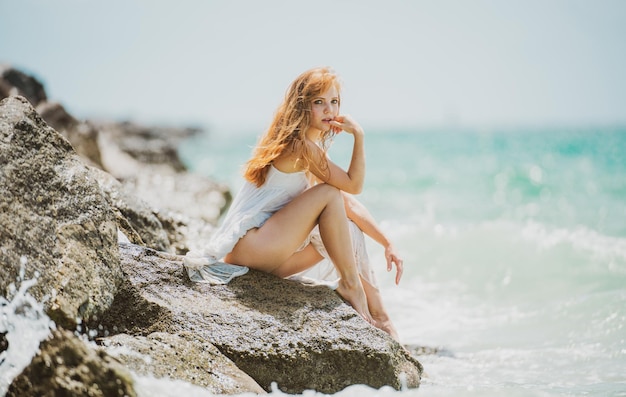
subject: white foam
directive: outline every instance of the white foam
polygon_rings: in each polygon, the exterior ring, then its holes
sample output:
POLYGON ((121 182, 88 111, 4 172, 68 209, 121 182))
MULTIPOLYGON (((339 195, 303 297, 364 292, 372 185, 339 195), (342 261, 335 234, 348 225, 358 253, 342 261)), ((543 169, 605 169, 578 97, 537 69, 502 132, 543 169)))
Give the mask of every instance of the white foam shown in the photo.
POLYGON ((0 333, 6 333, 5 337, 8 343, 8 349, 0 354, 0 396, 4 396, 14 378, 22 372, 38 351, 40 342, 50 335, 50 330, 55 328, 55 325, 44 312, 43 305, 28 293, 28 289, 37 283, 37 279, 24 280, 26 260, 23 256, 16 286, 13 282, 9 287, 10 294, 7 299, 0 296, 0 333))
POLYGON ((522 236, 528 240, 535 242, 542 248, 551 248, 561 244, 569 244, 576 249, 588 252, 599 258, 606 259, 614 258, 626 261, 626 239, 604 235, 595 231, 582 226, 579 226, 573 229, 561 228, 550 228, 540 223, 531 221, 526 224, 522 231, 522 236))

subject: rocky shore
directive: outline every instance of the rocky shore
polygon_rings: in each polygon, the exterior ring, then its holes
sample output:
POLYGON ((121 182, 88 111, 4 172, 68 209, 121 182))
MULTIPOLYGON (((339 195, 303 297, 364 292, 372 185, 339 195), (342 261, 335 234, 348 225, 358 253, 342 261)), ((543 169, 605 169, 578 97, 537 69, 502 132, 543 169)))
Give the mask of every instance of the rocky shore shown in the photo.
MULTIPOLYGON (((22 281, 37 279, 28 292, 43 305, 43 312, 54 322, 29 363, 7 385, 0 384, 0 395, 133 396, 142 394, 136 388, 136 379, 147 376, 183 381, 204 388, 214 394, 267 393, 273 382, 286 393, 300 393, 309 389, 331 394, 353 384, 395 388, 419 386, 422 366, 407 350, 384 333, 366 323, 329 288, 306 285, 253 271, 221 287, 190 282, 182 269, 182 255, 209 238, 220 215, 231 202, 228 188, 188 171, 177 155, 177 143, 201 131, 188 128, 146 127, 131 123, 81 121, 68 114, 61 104, 49 101, 42 85, 36 79, 6 65, 0 68, 0 116, 0 298, 0 302, 12 302, 22 281)), ((15 354, 15 327, 0 320, 0 373, 15 354)), ((12 314, 18 316, 28 308, 17 307, 12 314)))

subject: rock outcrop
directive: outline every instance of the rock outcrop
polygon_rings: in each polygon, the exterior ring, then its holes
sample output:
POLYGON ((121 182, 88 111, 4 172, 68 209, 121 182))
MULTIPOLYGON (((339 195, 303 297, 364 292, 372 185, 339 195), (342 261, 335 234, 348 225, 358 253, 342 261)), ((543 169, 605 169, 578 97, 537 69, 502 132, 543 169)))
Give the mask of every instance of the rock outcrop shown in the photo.
POLYGON ((49 339, 41 343, 39 353, 34 357, 31 363, 14 381, 10 386, 6 395, 8 397, 38 396, 47 397, 61 396, 74 397, 82 397, 87 396, 96 397, 123 396, 132 397, 136 396, 132 376, 128 370, 118 361, 102 351, 94 350, 67 330, 55 330, 49 339))
POLYGON ((130 241, 145 244, 156 249, 162 249, 182 255, 191 249, 200 249, 201 245, 213 231, 213 227, 222 213, 230 204, 231 196, 227 186, 216 183, 204 177, 189 173, 178 155, 178 146, 182 140, 201 132, 198 128, 148 127, 129 122, 109 122, 80 120, 72 116, 60 103, 48 101, 43 85, 37 79, 9 66, 0 65, 0 100, 11 95, 24 95, 46 122, 67 139, 83 162, 112 175, 122 186, 123 196, 133 195, 139 200, 125 200, 115 213, 118 226, 130 241), (164 232, 165 240, 161 232, 153 229, 155 225, 164 232), (141 225, 148 227, 142 230, 141 225))
POLYGON ((162 251, 170 251, 170 240, 167 233, 159 219, 155 214, 151 206, 128 191, 127 187, 122 184, 110 174, 95 168, 90 168, 91 171, 104 193, 116 216, 118 228, 133 243, 144 245, 151 248, 162 251))
POLYGON ((96 180, 65 138, 48 126, 24 98, 11 97, 0 102, 0 207, 0 284, 6 297, 7 288, 18 276, 23 256, 28 265, 24 275, 32 279, 37 272, 41 281, 32 290, 33 295, 45 302, 48 315, 59 325, 73 330, 77 318, 87 318, 99 315, 111 305, 122 277, 117 246, 117 228, 113 212, 96 180))
POLYGON ((95 123, 100 130, 99 143, 102 157, 103 169, 122 182, 131 193, 140 197, 160 212, 171 213, 213 224, 217 223, 222 211, 230 204, 231 197, 227 187, 216 183, 204 177, 186 171, 177 153, 171 146, 176 146, 180 140, 197 133, 195 129, 161 129, 155 128, 149 129, 129 123, 95 123))
POLYGON ((366 384, 377 388, 387 385, 400 389, 403 376, 409 388, 419 386, 422 367, 405 349, 386 334, 367 323, 332 291, 324 286, 313 287, 252 270, 247 275, 239 277, 224 286, 215 286, 193 283, 186 278, 182 268, 182 258, 134 245, 121 245, 121 262, 126 279, 109 313, 100 320, 99 328, 146 335, 156 332, 196 335, 200 340, 210 342, 268 391, 272 382, 277 382, 279 388, 290 393, 300 393, 310 388, 326 393, 334 393, 352 384, 366 384))
POLYGON ((79 120, 70 115, 60 103, 56 102, 49 102, 45 101, 40 103, 36 108, 37 111, 48 124, 68 139, 76 151, 84 160, 103 170, 103 166, 98 141, 99 132, 91 123, 79 120))
POLYGON ((116 358, 135 373, 140 375, 183 380, 202 387, 214 394, 239 394, 247 392, 252 392, 258 394, 265 394, 264 390, 248 375, 242 371, 230 360, 220 353, 218 349, 210 343, 201 339, 194 333, 183 333, 175 334, 158 332, 143 336, 133 336, 126 334, 118 334, 100 341, 103 346, 102 350, 116 358))
POLYGON ((38 104, 47 100, 47 96, 43 85, 37 78, 11 66, 6 64, 0 64, 0 99, 10 96, 24 96, 33 106, 37 106, 38 104))

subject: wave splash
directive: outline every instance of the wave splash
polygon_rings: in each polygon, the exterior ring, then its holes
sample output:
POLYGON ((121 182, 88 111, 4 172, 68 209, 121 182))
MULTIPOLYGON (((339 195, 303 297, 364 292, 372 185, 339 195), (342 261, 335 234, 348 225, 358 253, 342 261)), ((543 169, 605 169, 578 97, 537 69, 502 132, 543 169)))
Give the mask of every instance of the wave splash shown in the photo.
POLYGON ((0 297, 0 336, 4 351, 0 352, 0 396, 4 396, 13 380, 18 375, 29 365, 33 357, 37 354, 41 341, 47 338, 56 327, 55 323, 45 314, 43 304, 47 298, 40 302, 28 293, 28 289, 37 283, 38 274, 32 279, 24 280, 27 257, 21 257, 20 271, 15 283, 10 283, 8 297, 0 297))

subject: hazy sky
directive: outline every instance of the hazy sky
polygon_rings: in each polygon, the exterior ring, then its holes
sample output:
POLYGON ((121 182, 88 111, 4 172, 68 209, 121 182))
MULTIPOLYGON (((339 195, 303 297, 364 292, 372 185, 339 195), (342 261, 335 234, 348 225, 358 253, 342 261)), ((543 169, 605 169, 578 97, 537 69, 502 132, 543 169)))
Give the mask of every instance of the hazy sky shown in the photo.
POLYGON ((62 102, 77 117, 97 116, 135 119, 148 122, 207 123, 212 126, 233 125, 264 129, 290 82, 301 72, 313 66, 331 65, 344 80, 343 109, 363 124, 374 126, 406 126, 456 123, 464 125, 539 124, 626 124, 626 1, 588 0, 460 1, 340 0, 301 1, 113 0, 101 1, 73 0, 0 0, 0 62, 9 63, 35 74, 44 82, 50 98, 62 102))

